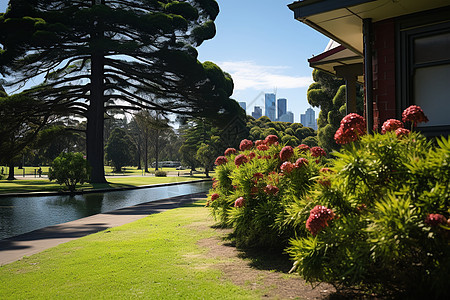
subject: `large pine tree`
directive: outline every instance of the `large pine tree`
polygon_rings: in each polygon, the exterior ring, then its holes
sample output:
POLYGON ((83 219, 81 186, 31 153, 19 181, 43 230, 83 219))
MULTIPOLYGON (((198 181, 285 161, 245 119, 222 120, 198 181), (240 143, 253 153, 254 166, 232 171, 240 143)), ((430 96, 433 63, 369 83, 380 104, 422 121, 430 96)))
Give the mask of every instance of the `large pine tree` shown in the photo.
POLYGON ((103 138, 104 116, 109 109, 146 109, 190 115, 203 115, 216 116, 222 114, 235 105, 229 101, 233 88, 231 77, 211 62, 201 63, 197 60, 197 52, 194 47, 215 35, 214 20, 220 10, 215 0, 135 0, 131 1, 123 0, 10 0, 7 12, 0 17, 0 70, 4 77, 14 78, 10 84, 19 85, 36 78, 41 81, 40 85, 27 91, 34 97, 65 106, 68 113, 87 118, 86 136, 87 140, 87 157, 92 167, 91 182, 104 182, 103 155, 103 138))

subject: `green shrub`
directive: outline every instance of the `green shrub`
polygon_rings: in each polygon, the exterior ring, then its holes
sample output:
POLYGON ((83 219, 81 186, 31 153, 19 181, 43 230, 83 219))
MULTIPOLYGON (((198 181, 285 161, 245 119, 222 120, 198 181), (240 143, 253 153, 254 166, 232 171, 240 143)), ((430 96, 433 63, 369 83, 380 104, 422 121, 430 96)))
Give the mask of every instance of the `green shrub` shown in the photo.
MULTIPOLYGON (((365 135, 365 119, 355 114, 351 114, 344 118, 335 136, 336 140, 343 145, 340 152, 334 152, 335 159, 329 160, 312 156, 321 152, 319 148, 311 148, 309 152, 296 147, 292 154, 283 158, 284 147, 276 143, 267 147, 254 147, 250 141, 241 142, 241 152, 228 151, 216 160, 216 175, 207 205, 211 207, 213 215, 221 224, 231 226, 237 245, 249 247, 284 247, 294 262, 294 267, 308 282, 325 282, 333 284, 337 289, 348 289, 392 297, 413 298, 442 298, 450 293, 450 228, 448 219, 450 214, 450 138, 439 138, 434 144, 418 133, 404 129, 401 121, 389 120, 383 125, 383 134, 365 135), (305 159, 309 162, 299 167, 301 160, 305 159), (288 167, 296 162, 296 168, 288 167)), ((420 108, 414 106, 403 119, 415 125, 427 120, 420 108)))
POLYGON ((51 167, 49 169, 49 179, 50 181, 54 180, 61 185, 65 185, 68 190, 72 192, 75 191, 77 184, 82 184, 88 181, 90 172, 90 167, 87 161, 84 157, 82 153, 61 153, 53 162, 51 167))
POLYGON ((167 175, 167 173, 166 172, 161 170, 157 170, 156 172, 155 170, 155 176, 158 177, 166 177, 167 175))

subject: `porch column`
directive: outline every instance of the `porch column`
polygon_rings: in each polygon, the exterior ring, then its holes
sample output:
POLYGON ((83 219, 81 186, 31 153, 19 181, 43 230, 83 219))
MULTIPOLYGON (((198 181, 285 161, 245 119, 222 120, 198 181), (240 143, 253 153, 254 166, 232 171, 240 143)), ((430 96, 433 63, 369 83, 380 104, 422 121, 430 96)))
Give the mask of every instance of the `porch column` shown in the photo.
POLYGON ((352 113, 356 113, 356 89, 357 77, 363 74, 363 66, 362 62, 357 64, 354 64, 338 66, 334 67, 335 72, 338 77, 344 78, 346 85, 346 114, 352 113))

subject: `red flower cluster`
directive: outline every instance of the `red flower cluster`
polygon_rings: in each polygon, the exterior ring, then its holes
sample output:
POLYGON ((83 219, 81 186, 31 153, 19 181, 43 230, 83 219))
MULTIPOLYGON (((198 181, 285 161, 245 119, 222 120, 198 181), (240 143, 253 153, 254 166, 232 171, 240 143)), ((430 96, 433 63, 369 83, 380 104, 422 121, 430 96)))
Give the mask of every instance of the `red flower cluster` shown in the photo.
POLYGON ((302 144, 297 147, 298 148, 299 148, 301 152, 305 152, 311 149, 310 148, 308 145, 302 144))
POLYGON ((219 166, 220 165, 224 164, 228 162, 228 159, 224 156, 221 156, 217 157, 215 161, 215 165, 219 166))
POLYGON ((224 155, 225 153, 225 157, 226 156, 233 154, 236 154, 236 149, 234 148, 228 148, 227 150, 226 148, 224 155))
POLYGON ((381 133, 384 134, 387 132, 394 131, 398 129, 398 128, 402 128, 404 127, 402 122, 398 120, 394 119, 389 119, 383 123, 381 133))
POLYGON ((300 168, 304 166, 308 165, 309 161, 305 158, 300 158, 296 160, 295 166, 296 168, 300 168))
POLYGON ((248 162, 248 158, 244 154, 240 154, 235 157, 235 161, 234 161, 236 166, 238 166, 238 167, 244 163, 248 162))
POLYGON ((425 220, 425 223, 431 226, 438 226, 439 224, 443 224, 447 223, 447 220, 443 215, 439 214, 429 214, 425 220))
POLYGON ((252 159, 256 157, 256 154, 254 152, 250 152, 248 156, 249 156, 249 159, 252 159))
POLYGON ((363 117, 355 113, 350 113, 341 120, 340 127, 336 132, 334 138, 337 144, 345 144, 356 141, 360 136, 365 134, 366 130, 366 123, 363 117))
POLYGON ((261 144, 257 146, 257 149, 261 151, 265 151, 269 149, 269 148, 268 146, 264 144, 261 144))
POLYGON ((320 170, 321 173, 332 173, 334 172, 330 169, 326 167, 322 168, 320 170))
POLYGON ((277 141, 278 143, 278 137, 275 135, 269 135, 265 138, 264 143, 268 146, 275 144, 277 141))
POLYGON ((255 146, 263 145, 264 143, 264 141, 262 140, 258 140, 256 141, 255 142, 255 146))
POLYGON ((278 193, 279 192, 279 188, 270 184, 269 184, 264 188, 264 192, 265 192, 269 195, 274 195, 278 193))
POLYGON ((331 187, 331 183, 329 179, 327 178, 319 178, 317 181, 319 184, 325 187, 331 187))
POLYGON ((420 106, 415 105, 411 105, 411 106, 405 109, 402 114, 402 121, 405 122, 409 122, 413 123, 413 126, 416 127, 418 123, 427 122, 429 121, 427 117, 425 115, 423 111, 420 106))
POLYGON ((211 201, 213 201, 219 198, 219 194, 217 193, 213 193, 211 196, 211 201))
POLYGON ((410 131, 410 130, 403 128, 399 128, 395 130, 395 131, 397 138, 401 138, 405 136, 409 135, 410 131))
POLYGON ((316 146, 310 149, 311 155, 311 156, 316 157, 326 156, 326 152, 320 147, 316 146))
POLYGON ((240 208, 244 206, 245 202, 245 199, 243 197, 239 197, 239 199, 238 197, 234 204, 234 207, 240 208))
POLYGON ((310 211, 310 215, 306 223, 306 227, 311 233, 314 236, 322 229, 328 226, 328 221, 332 220, 335 216, 332 210, 327 208, 324 206, 317 205, 310 211))
POLYGON ((240 142, 239 150, 240 149, 242 151, 248 150, 248 149, 252 148, 253 144, 253 142, 251 140, 245 139, 240 142))
POLYGON ((292 157, 292 156, 294 153, 294 149, 290 146, 286 146, 284 147, 283 147, 279 154, 280 159, 283 161, 285 161, 292 157))
POLYGON ((258 172, 259 173, 255 173, 254 172, 253 177, 257 179, 262 179, 264 175, 262 173, 258 172))
POLYGON ((291 170, 293 170, 295 166, 290 162, 287 161, 283 163, 280 168, 284 173, 289 173, 293 171, 291 170))

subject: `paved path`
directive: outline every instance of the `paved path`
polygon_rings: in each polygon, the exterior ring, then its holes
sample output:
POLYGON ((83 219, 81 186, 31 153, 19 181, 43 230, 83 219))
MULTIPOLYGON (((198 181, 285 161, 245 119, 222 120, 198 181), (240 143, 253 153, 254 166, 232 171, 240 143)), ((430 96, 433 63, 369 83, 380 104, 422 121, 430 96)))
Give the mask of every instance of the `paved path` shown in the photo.
POLYGON ((69 222, 47 227, 6 239, 0 241, 0 265, 8 264, 20 259, 25 256, 29 256, 55 246, 87 235, 135 221, 151 214, 162 212, 170 209, 177 208, 186 204, 191 203, 206 197, 206 193, 195 193, 197 194, 184 195, 141 204, 95 215, 69 222))

